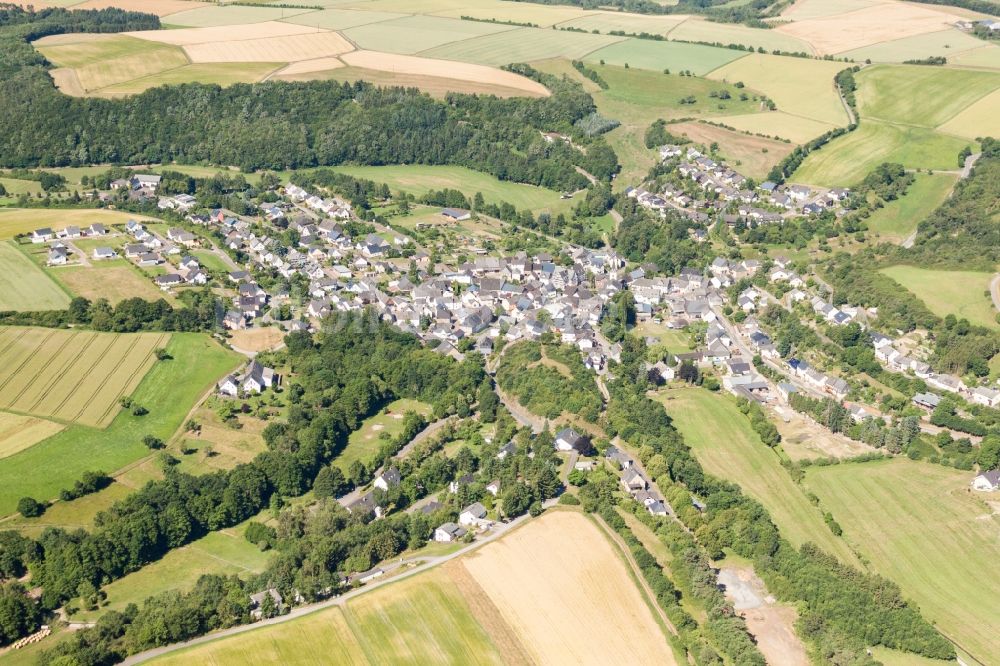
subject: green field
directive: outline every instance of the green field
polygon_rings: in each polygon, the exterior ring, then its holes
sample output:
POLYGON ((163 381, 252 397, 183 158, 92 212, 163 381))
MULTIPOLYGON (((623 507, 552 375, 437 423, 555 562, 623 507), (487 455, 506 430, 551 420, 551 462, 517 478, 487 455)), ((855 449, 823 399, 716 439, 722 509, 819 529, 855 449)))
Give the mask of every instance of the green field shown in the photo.
POLYGON ((964 67, 975 67, 993 69, 1000 69, 1000 46, 990 44, 979 48, 968 50, 949 58, 950 63, 964 67))
POLYGON ((206 84, 213 84, 225 87, 237 83, 247 83, 259 81, 268 74, 282 67, 284 63, 248 62, 246 63, 225 63, 189 64, 105 87, 100 90, 101 95, 126 95, 139 93, 150 88, 166 85, 177 85, 195 81, 206 84))
POLYGON ((1000 136, 1000 94, 1000 90, 996 90, 968 106, 938 128, 939 131, 972 139, 988 136, 1000 136))
POLYGON ((767 51, 804 52, 812 55, 814 51, 810 44, 803 40, 774 30, 754 28, 734 23, 711 22, 700 18, 692 17, 682 23, 670 33, 670 38, 687 41, 745 45, 757 48, 763 47, 767 51))
POLYGON ((202 266, 209 271, 222 272, 227 272, 233 269, 215 253, 209 250, 195 250, 190 253, 199 261, 202 266))
POLYGON ((837 72, 844 68, 843 63, 760 54, 750 54, 710 73, 709 78, 733 82, 742 81, 746 86, 764 93, 774 100, 779 111, 821 122, 839 126, 846 125, 848 118, 834 86, 834 78, 837 72))
POLYGON ((870 231, 878 233, 881 239, 898 242, 906 238, 917 229, 918 224, 922 221, 946 199, 958 178, 949 174, 937 174, 931 175, 920 173, 905 195, 877 210, 865 221, 870 231))
POLYGON ((203 334, 174 333, 165 348, 174 359, 156 363, 132 394, 135 401, 149 408, 149 413, 141 418, 122 411, 105 430, 78 425, 74 425, 22 452, 0 460, 0 516, 12 513, 20 497, 31 496, 41 500, 55 497, 61 489, 71 486, 84 471, 99 469, 112 472, 148 454, 148 449, 140 443, 146 433, 167 440, 182 424, 192 406, 223 375, 236 368, 242 357, 221 347, 203 334))
POLYGON ((105 488, 99 491, 68 502, 60 501, 50 506, 41 517, 33 518, 25 518, 16 513, 10 520, 4 522, 5 529, 15 529, 23 534, 36 537, 47 528, 54 527, 70 530, 92 528, 95 516, 100 512, 108 509, 117 501, 123 499, 133 492, 134 488, 121 483, 114 482, 105 488))
POLYGON ((501 656, 454 582, 439 568, 391 584, 351 600, 344 605, 323 610, 277 626, 258 629, 235 637, 212 642, 160 658, 152 663, 164 666, 194 664, 231 665, 253 663, 293 664, 298 666, 336 664, 502 664, 501 656))
POLYGON ((465 40, 476 42, 479 38, 498 33, 516 30, 513 26, 440 17, 417 15, 355 27, 343 31, 344 35, 361 48, 393 53, 410 54, 465 40))
POLYGON ((309 9, 255 6, 218 5, 220 6, 205 6, 172 14, 164 21, 174 26, 195 27, 207 27, 246 24, 286 19, 309 12, 309 9))
POLYGON ((1000 578, 993 574, 1000 556, 1000 522, 995 511, 982 500, 990 498, 968 490, 972 474, 930 464, 900 459, 874 463, 809 468, 805 484, 820 497, 824 507, 832 512, 844 530, 845 537, 868 558, 873 568, 900 585, 905 595, 917 602, 922 613, 949 637, 957 641, 982 663, 995 663, 996 636, 1000 634, 1000 578))
POLYGON ((325 9, 320 11, 309 12, 284 19, 283 22, 334 30, 341 30, 358 26, 399 18, 403 18, 407 14, 384 12, 375 12, 338 9, 325 9))
MULTIPOLYGON (((324 0, 328 6, 348 7, 357 9, 418 14, 431 14, 456 18, 467 16, 482 20, 512 21, 518 23, 531 23, 545 27, 584 15, 585 11, 579 8, 564 6, 551 6, 502 0, 349 0, 343 3, 336 0, 324 0)), ((318 4, 325 4, 323 0, 318 4)))
POLYGON ((97 39, 87 39, 73 43, 49 44, 44 40, 35 47, 48 59, 56 65, 73 70, 82 90, 64 90, 70 94, 89 93, 130 80, 151 75, 159 72, 184 66, 190 62, 181 47, 153 42, 123 35, 107 35, 97 39))
POLYGON ((938 32, 928 33, 879 43, 837 54, 861 63, 868 59, 876 63, 885 62, 896 63, 936 56, 945 56, 951 63, 956 55, 984 46, 982 41, 971 35, 951 29, 938 32))
POLYGON ((971 323, 989 327, 997 326, 996 313, 988 293, 992 274, 981 272, 935 270, 902 265, 885 268, 880 271, 920 298, 932 312, 943 317, 951 313, 960 318, 967 318, 971 323))
POLYGON ((55 283, 30 259, 9 242, 0 242, 0 310, 36 311, 41 310, 58 310, 66 308, 69 303, 69 295, 55 283))
POLYGON ((352 462, 360 460, 367 465, 378 451, 384 441, 379 437, 384 433, 393 438, 397 437, 402 431, 405 412, 412 411, 427 417, 431 411, 431 405, 408 399, 400 399, 391 403, 382 411, 364 421, 359 429, 350 434, 347 445, 336 459, 336 465, 346 472, 352 462))
POLYGON ((968 141, 923 128, 892 124, 865 119, 855 131, 834 140, 809 155, 804 161, 791 180, 819 186, 838 187, 854 185, 882 162, 900 163, 907 167, 940 170, 957 169, 957 154, 968 145, 968 141))
POLYGON ((22 194, 36 195, 42 192, 41 184, 36 181, 7 178, 0 178, 0 183, 8 193, 4 196, 0 196, 0 202, 14 202, 18 196, 22 194))
POLYGON ((562 200, 557 192, 540 187, 499 180, 492 176, 460 166, 395 165, 391 166, 358 166, 336 167, 335 170, 357 177, 388 184, 393 191, 402 190, 420 197, 428 191, 447 188, 460 190, 471 200, 476 192, 481 192, 487 202, 497 203, 505 201, 519 209, 529 209, 535 212, 548 211, 554 213, 569 211, 573 204, 572 200, 562 200))
POLYGON ((628 39, 587 54, 585 61, 598 64, 602 61, 608 64, 633 67, 660 72, 668 68, 673 72, 688 70, 699 76, 745 56, 745 52, 697 44, 633 39, 628 39))
POLYGON ((708 473, 737 484, 766 507, 784 537, 797 546, 810 541, 847 563, 856 564, 856 559, 847 544, 833 535, 823 521, 820 511, 809 502, 801 489, 797 487, 781 464, 777 455, 761 442, 746 418, 728 396, 721 396, 698 388, 662 391, 658 396, 698 459, 708 473))
MULTIPOLYGON (((67 226, 74 225, 84 228, 93 223, 101 223, 107 226, 126 223, 130 219, 146 219, 143 216, 99 209, 70 209, 64 210, 51 208, 49 209, 0 209, 0 239, 8 239, 20 234, 26 234, 38 228, 48 227, 55 231, 61 230, 67 226)), ((97 172, 106 171, 107 167, 100 167, 97 172)))
POLYGON ((862 117, 897 123, 917 125, 929 128, 937 127, 1000 87, 1000 73, 909 65, 884 65, 864 69, 857 76, 858 89, 857 98, 862 117))
POLYGON ((722 116, 713 120, 738 130, 788 140, 797 144, 805 143, 835 128, 835 125, 779 111, 736 116, 722 116))
POLYGON ((516 62, 527 62, 557 57, 580 58, 602 47, 623 39, 618 37, 532 28, 519 28, 500 33, 468 39, 420 52, 421 56, 498 66, 516 62))

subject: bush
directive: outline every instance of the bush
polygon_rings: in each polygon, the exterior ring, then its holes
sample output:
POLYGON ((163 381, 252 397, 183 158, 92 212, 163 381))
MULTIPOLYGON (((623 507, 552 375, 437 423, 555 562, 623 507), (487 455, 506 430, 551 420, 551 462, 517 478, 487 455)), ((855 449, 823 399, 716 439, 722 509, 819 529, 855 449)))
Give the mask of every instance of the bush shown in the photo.
POLYGON ((30 497, 24 497, 19 500, 17 507, 18 512, 24 517, 28 518, 39 517, 45 512, 45 505, 30 497))
POLYGON ((568 493, 564 493, 559 497, 558 503, 562 505, 576 506, 580 505, 580 501, 575 495, 568 493))

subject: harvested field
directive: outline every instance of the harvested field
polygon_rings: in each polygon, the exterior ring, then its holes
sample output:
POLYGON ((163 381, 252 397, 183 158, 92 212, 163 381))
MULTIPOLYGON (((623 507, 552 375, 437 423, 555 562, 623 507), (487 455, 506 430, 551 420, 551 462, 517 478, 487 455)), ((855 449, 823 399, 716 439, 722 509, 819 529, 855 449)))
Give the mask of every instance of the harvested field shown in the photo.
POLYGON ((760 180, 765 178, 770 169, 794 149, 793 144, 745 134, 699 122, 686 122, 671 125, 667 128, 673 133, 683 135, 696 142, 707 146, 714 142, 719 142, 721 152, 729 163, 747 176, 760 180))
POLYGON ((861 62, 868 59, 876 63, 886 62, 898 63, 913 59, 921 59, 933 56, 945 56, 950 63, 955 56, 963 52, 982 47, 983 41, 955 29, 949 29, 876 44, 842 53, 837 55, 861 62))
POLYGON ((789 407, 782 407, 782 415, 773 420, 782 438, 781 447, 790 459, 797 461, 801 460, 831 457, 836 458, 846 458, 871 452, 872 448, 841 435, 830 432, 827 428, 822 427, 789 407), (787 423, 782 416, 789 418, 787 423))
POLYGON ((361 49, 368 49, 391 53, 412 54, 448 44, 514 30, 518 28, 507 25, 430 16, 417 15, 357 27, 344 30, 344 35, 361 49))
POLYGON ((970 105, 946 122, 938 127, 939 131, 972 139, 987 136, 1000 136, 1000 94, 1000 90, 996 90, 970 105))
POLYGON ((647 33, 667 36, 673 29, 686 20, 686 16, 670 16, 640 15, 616 12, 588 12, 585 16, 561 23, 556 27, 563 28, 569 27, 588 31, 597 30, 603 33, 619 30, 629 33, 647 33))
POLYGON ((627 39, 590 53, 585 59, 589 62, 598 62, 602 60, 608 64, 658 71, 669 69, 674 72, 687 69, 699 76, 747 55, 743 52, 697 44, 631 39, 627 39))
POLYGON ((112 7, 132 11, 154 14, 161 17, 187 10, 207 6, 203 3, 186 0, 90 0, 72 6, 73 10, 93 9, 102 9, 112 7))
POLYGON ((72 68, 73 76, 61 70, 53 74, 57 85, 61 83, 68 94, 77 93, 77 84, 84 93, 95 91, 110 85, 185 65, 189 61, 182 50, 172 46, 152 43, 124 35, 102 35, 103 39, 91 39, 89 34, 85 40, 72 42, 64 40, 53 43, 45 39, 35 42, 34 46, 50 61, 63 68, 72 68))
MULTIPOLYGON (((904 595, 918 604, 922 614, 940 630, 972 653, 979 663, 995 663, 996 636, 1000 633, 1000 577, 982 574, 994 570, 1000 554, 1000 515, 986 501, 990 495, 969 490, 972 474, 937 465, 898 458, 890 461, 808 468, 804 483, 843 527, 845 537, 869 560, 871 568, 900 585, 904 595)), ((895 662, 911 664, 915 661, 895 662)))
POLYGON ((499 33, 462 41, 421 52, 422 56, 477 63, 496 66, 517 62, 526 62, 555 57, 580 58, 604 46, 620 41, 622 37, 616 37, 530 28, 519 28, 499 33))
POLYGON ((155 361, 154 350, 165 346, 170 336, 166 334, 137 334, 131 335, 29 328, 7 328, 0 331, 0 407, 17 412, 49 417, 96 427, 106 427, 118 412, 118 398, 131 394, 155 361))
POLYGON ((417 77, 423 76, 440 77, 477 83, 487 86, 495 86, 515 90, 531 96, 548 96, 549 92, 542 84, 520 75, 494 68, 474 64, 369 51, 356 51, 342 55, 341 60, 351 66, 417 77))
POLYGON ((959 65, 963 67, 970 67, 994 69, 1000 69, 1000 46, 992 45, 987 46, 963 52, 948 58, 949 64, 959 65))
POLYGON ((285 333, 282 329, 273 326, 231 331, 230 342, 232 346, 244 350, 256 352, 272 350, 282 344, 285 333))
POLYGON ((780 20, 800 21, 838 15, 870 7, 879 4, 881 0, 798 0, 781 13, 780 20))
POLYGON ((337 33, 329 32, 322 32, 287 36, 256 39, 244 39, 187 45, 183 48, 193 63, 242 63, 249 62, 272 63, 291 62, 337 55, 352 50, 353 46, 343 37, 337 33))
POLYGON ((14 310, 21 311, 58 310, 66 308, 69 304, 69 295, 64 291, 38 266, 9 242, 0 242, 0 311, 14 310))
POLYGON ((938 170, 956 169, 956 155, 970 142, 923 128, 897 125, 866 119, 855 131, 834 140, 808 156, 793 176, 792 181, 830 187, 851 186, 858 182, 874 168, 884 162, 898 162, 909 168, 920 168, 938 170))
POLYGON ((750 54, 711 72, 709 78, 733 83, 741 81, 747 86, 765 94, 775 101, 779 111, 817 121, 837 125, 846 125, 848 119, 834 85, 834 76, 844 67, 843 63, 760 54, 750 54))
POLYGON ((515 23, 530 23, 545 27, 585 15, 586 11, 575 7, 546 5, 500 0, 350 0, 343 2, 325 0, 328 6, 348 7, 368 11, 377 11, 444 16, 454 18, 465 16, 480 20, 511 21, 515 23))
POLYGON ((107 226, 126 223, 130 219, 148 219, 143 216, 99 209, 24 209, 6 208, 0 210, 0 239, 8 239, 20 234, 24 234, 41 227, 48 227, 56 231, 71 225, 86 227, 93 223, 101 223, 107 226))
POLYGON ((753 28, 735 23, 723 23, 706 21, 702 18, 692 17, 676 27, 670 34, 671 39, 686 41, 745 45, 757 48, 763 47, 767 51, 803 52, 809 54, 814 54, 813 45, 805 41, 772 29, 753 28))
POLYGON ((270 78, 279 80, 292 81, 329 80, 353 82, 362 81, 385 87, 404 87, 417 88, 433 97, 441 99, 452 93, 495 95, 502 98, 538 95, 530 95, 522 90, 475 81, 424 75, 419 75, 377 70, 350 66, 345 66, 338 59, 339 67, 303 73, 286 73, 290 68, 283 69, 270 78))
POLYGON ((196 27, 205 27, 238 25, 288 19, 300 14, 309 13, 308 9, 259 6, 231 5, 216 5, 203 7, 177 13, 170 16, 168 23, 175 26, 196 27))
POLYGON ((104 297, 113 305, 127 298, 138 297, 150 300, 156 300, 164 297, 164 293, 134 267, 120 260, 98 263, 89 267, 83 266, 61 267, 50 272, 53 277, 68 288, 74 294, 93 300, 104 297))
POLYGON ((676 663, 665 636, 615 549, 596 526, 580 513, 559 511, 549 513, 463 559, 462 564, 494 603, 507 624, 511 626, 536 663, 606 664, 611 663, 676 663))
POLYGON ((290 64, 276 72, 271 78, 275 78, 283 80, 311 80, 309 75, 314 74, 326 73, 332 70, 346 67, 343 61, 337 57, 333 56, 302 61, 290 64))
POLYGON ((326 9, 296 15, 282 20, 286 22, 331 30, 342 30, 358 26, 405 17, 408 14, 385 12, 363 11, 344 9, 326 9))
POLYGON ((874 44, 946 29, 959 18, 955 15, 911 3, 890 2, 836 15, 802 20, 777 26, 774 30, 800 39, 810 43, 819 55, 836 54, 874 44))
POLYGON ((237 83, 251 83, 260 81, 283 66, 283 62, 225 62, 221 63, 191 64, 104 88, 97 94, 107 97, 137 94, 148 89, 164 85, 173 85, 196 81, 205 84, 214 84, 225 87, 237 83))
POLYGON ((735 116, 724 116, 712 119, 716 121, 739 130, 787 139, 795 144, 801 144, 821 135, 834 128, 834 125, 778 111, 735 116))
POLYGON ((931 128, 938 126, 1000 88, 1000 73, 909 65, 884 65, 865 69, 856 76, 858 86, 857 99, 860 112, 864 119, 871 118, 888 122, 916 125, 931 128))
POLYGON ((15 454, 57 433, 66 427, 62 424, 35 417, 5 412, 0 412, 0 458, 4 458, 15 454))
MULTIPOLYGON (((186 28, 170 30, 138 31, 123 34, 150 41, 183 46, 231 41, 235 37, 233 27, 227 26, 199 28, 186 28)), ((237 35, 241 40, 265 39, 293 35, 326 32, 312 27, 274 21, 240 26, 237 35)))

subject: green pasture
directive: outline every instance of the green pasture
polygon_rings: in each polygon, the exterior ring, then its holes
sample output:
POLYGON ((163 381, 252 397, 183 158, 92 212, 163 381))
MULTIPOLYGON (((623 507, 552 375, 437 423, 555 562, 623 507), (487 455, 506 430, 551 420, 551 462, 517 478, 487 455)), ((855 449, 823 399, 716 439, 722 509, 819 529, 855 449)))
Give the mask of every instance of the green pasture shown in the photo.
POLYGON ((988 292, 993 274, 983 272, 936 270, 905 265, 898 265, 882 269, 881 272, 891 278, 923 301, 932 312, 943 317, 951 313, 960 318, 967 318, 971 323, 988 327, 997 326, 996 312, 988 292))

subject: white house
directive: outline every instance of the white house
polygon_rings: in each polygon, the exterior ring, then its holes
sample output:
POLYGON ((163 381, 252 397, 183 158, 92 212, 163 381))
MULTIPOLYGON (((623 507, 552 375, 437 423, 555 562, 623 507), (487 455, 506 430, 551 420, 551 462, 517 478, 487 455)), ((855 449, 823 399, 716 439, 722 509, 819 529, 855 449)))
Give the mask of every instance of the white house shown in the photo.
POLYGON ((386 491, 400 483, 401 479, 401 475, 399 471, 396 467, 392 466, 382 474, 377 477, 373 484, 377 488, 386 491))
POLYGON ((436 528, 434 535, 434 541, 447 543, 455 541, 462 538, 467 534, 467 530, 453 522, 447 522, 436 528))
POLYGON ((992 492, 1000 489, 1000 470, 991 470, 979 474, 972 482, 972 486, 976 491, 992 492))
POLYGON ((116 252, 110 247, 95 247, 92 253, 93 259, 98 260, 107 259, 111 259, 117 257, 116 252))
POLYGON ((464 509, 459 516, 459 522, 463 525, 479 526, 486 518, 487 512, 484 506, 480 503, 476 502, 464 509))
POLYGON ((560 451, 573 451, 584 452, 589 446, 589 439, 578 433, 573 428, 565 428, 558 433, 555 439, 555 448, 560 451))

